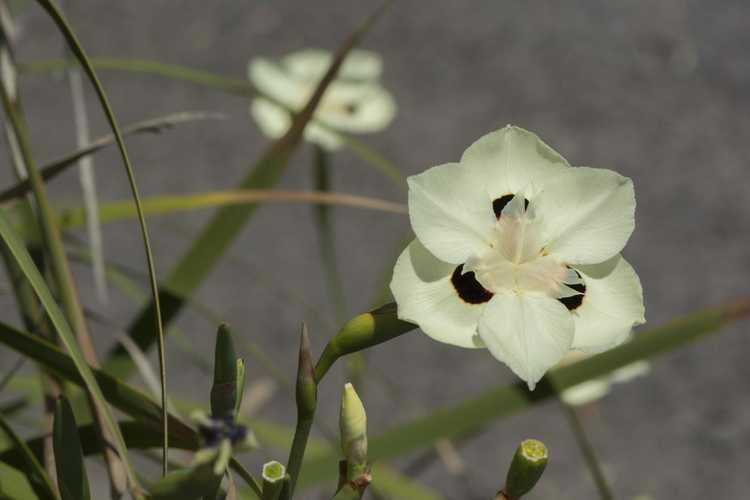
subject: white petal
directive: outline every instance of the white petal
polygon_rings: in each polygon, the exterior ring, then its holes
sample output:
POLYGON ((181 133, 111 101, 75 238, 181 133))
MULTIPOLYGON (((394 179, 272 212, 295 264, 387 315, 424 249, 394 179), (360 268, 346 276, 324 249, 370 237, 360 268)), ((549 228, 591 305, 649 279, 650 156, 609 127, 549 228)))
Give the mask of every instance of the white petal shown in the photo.
POLYGON ((530 200, 533 193, 533 186, 538 180, 557 175, 569 166, 567 161, 534 134, 518 127, 507 126, 502 129, 488 134, 479 139, 466 150, 461 159, 461 164, 475 171, 486 184, 486 188, 493 200, 508 194, 522 193, 530 200))
POLYGON ((483 346, 477 334, 477 324, 485 304, 469 304, 461 300, 451 282, 451 276, 456 266, 441 261, 434 257, 416 238, 401 254, 395 266, 390 288, 398 306, 398 315, 400 319, 417 324, 429 336, 438 341, 462 347, 474 348, 483 346))
POLYGON ((328 151, 335 151, 341 149, 344 144, 337 132, 322 126, 316 120, 309 123, 304 132, 304 136, 307 141, 320 145, 324 149, 328 151))
POLYGON ((268 97, 294 109, 300 109, 306 102, 312 92, 313 86, 297 80, 289 75, 278 65, 265 59, 259 58, 250 61, 248 68, 249 79, 260 93, 268 97))
POLYGON ((572 347, 589 352, 598 352, 616 346, 627 339, 633 327, 645 322, 643 294, 639 279, 632 267, 618 254, 604 263, 594 265, 578 266, 574 268, 581 273, 586 289, 582 304, 574 311, 575 325, 575 337, 572 347))
POLYGON ((289 128, 292 121, 289 113, 283 108, 264 98, 254 98, 250 107, 250 113, 264 134, 271 138, 280 138, 289 128))
POLYGON ((562 400, 569 405, 578 406, 587 404, 599 399, 608 393, 611 385, 607 377, 601 377, 585 382, 564 390, 560 395, 562 400))
POLYGON ((453 264, 463 264, 471 255, 478 255, 487 248, 496 219, 492 210, 492 200, 477 177, 472 175, 469 170, 456 164, 445 164, 428 169, 423 173, 408 178, 409 192, 408 196, 409 212, 412 227, 418 238, 436 257, 453 264))
POLYGON ((612 381, 616 383, 625 383, 648 374, 651 370, 650 365, 647 361, 637 361, 614 371, 611 375, 612 381))
MULTIPOLYGON (((272 102, 264 98, 257 98, 252 101, 250 108, 250 113, 259 126, 262 132, 268 137, 276 139, 284 135, 290 127, 292 122, 290 114, 283 108, 272 102)), ((304 132, 304 137, 308 141, 319 145, 328 151, 334 151, 343 147, 343 143, 340 138, 337 132, 328 129, 313 121, 308 124, 304 132)))
POLYGON ((352 85, 344 85, 333 83, 329 89, 316 114, 316 118, 327 125, 339 130, 356 133, 367 133, 380 131, 389 125, 396 113, 396 107, 393 96, 377 84, 358 84, 354 90, 352 85))
POLYGON ((543 225, 547 251, 561 261, 570 264, 594 264, 608 259, 621 251, 634 229, 635 198, 632 181, 610 170, 584 167, 574 167, 555 177, 544 181, 541 191, 534 200, 536 213, 543 225))
POLYGON ((574 327, 572 315, 559 301, 542 295, 534 295, 509 293, 495 295, 487 305, 479 322, 479 334, 487 347, 495 357, 506 364, 521 378, 526 381, 531 390, 546 371, 559 362, 569 350, 574 336, 574 327))
MULTIPOLYGON (((282 63, 290 73, 302 79, 315 81, 320 79, 331 64, 332 56, 330 52, 319 49, 306 49, 289 54, 283 58, 282 63)), ((373 80, 378 78, 382 71, 382 61, 379 55, 370 51, 354 49, 348 55, 338 73, 338 78, 350 80, 373 80)))

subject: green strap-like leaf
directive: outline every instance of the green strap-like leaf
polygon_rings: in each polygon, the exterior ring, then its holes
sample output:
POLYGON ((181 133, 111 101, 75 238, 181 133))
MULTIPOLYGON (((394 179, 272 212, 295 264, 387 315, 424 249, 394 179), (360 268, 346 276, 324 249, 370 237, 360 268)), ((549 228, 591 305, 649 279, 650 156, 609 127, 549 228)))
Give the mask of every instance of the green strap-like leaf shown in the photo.
POLYGON ((33 288, 74 364, 76 373, 81 379, 92 396, 101 407, 102 416, 105 424, 114 437, 115 441, 114 445, 124 462, 128 471, 131 475, 131 484, 137 484, 135 478, 127 458, 126 448, 119 430, 90 368, 86 361, 64 316, 53 297, 46 284, 23 244, 17 237, 10 223, 6 217, 4 211, 0 210, 0 236, 16 261, 33 288))
MULTIPOLYGON (((369 455, 372 461, 387 460, 432 445, 441 438, 457 438, 468 434, 500 418, 508 416, 554 396, 560 391, 611 372, 636 361, 668 352, 719 331, 723 326, 750 315, 750 299, 726 306, 709 309, 675 319, 662 326, 637 334, 632 341, 613 349, 570 365, 551 370, 546 377, 554 381, 554 386, 544 378, 533 392, 528 391, 525 384, 520 382, 512 385, 493 388, 479 395, 467 399, 455 405, 400 425, 369 441, 369 455)), ((327 456, 319 456, 306 461, 299 479, 300 487, 325 479, 334 479, 336 475, 338 455, 332 452, 327 456)))
MULTIPOLYGON (((285 104, 278 101, 271 96, 262 93, 246 80, 226 77, 188 67, 149 60, 107 57, 91 58, 91 63, 98 69, 153 75, 187 82, 231 94, 243 96, 250 96, 261 95, 266 98, 285 108, 285 104)), ((329 127, 321 122, 317 124, 326 129, 328 133, 335 135, 347 147, 364 161, 388 177, 400 188, 406 189, 406 182, 404 177, 397 166, 362 141, 329 127)), ((70 64, 62 59, 35 61, 18 65, 20 71, 28 73, 60 71, 66 68, 70 64)))
POLYGON ((53 429, 53 443, 59 490, 62 500, 89 500, 90 496, 88 480, 83 460, 83 455, 77 427, 71 406, 65 398, 59 398, 56 404, 53 429))
MULTIPOLYGON (((78 370, 77 365, 73 360, 54 345, 42 339, 0 322, 0 342, 46 367, 62 378, 79 385, 84 385, 84 380, 78 370)), ((163 436, 159 430, 161 419, 161 407, 140 391, 99 369, 94 370, 88 369, 97 382, 108 402, 126 414, 140 421, 139 425, 155 430, 149 436, 162 440, 163 436)), ((199 445, 199 438, 196 432, 179 418, 169 413, 170 446, 196 450, 199 445)), ((261 491, 258 482, 233 458, 230 462, 230 467, 257 492, 261 491)), ((152 438, 147 446, 134 443, 133 447, 154 447, 152 438)), ((84 445, 84 452, 88 451, 84 445)), ((84 435, 80 438, 84 441, 84 435)))
POLYGON ((43 500, 59 500, 55 490, 54 486, 39 461, 26 444, 13 430, 7 423, 4 418, 0 414, 0 428, 4 432, 20 453, 23 465, 23 470, 28 480, 31 487, 39 498, 43 500))

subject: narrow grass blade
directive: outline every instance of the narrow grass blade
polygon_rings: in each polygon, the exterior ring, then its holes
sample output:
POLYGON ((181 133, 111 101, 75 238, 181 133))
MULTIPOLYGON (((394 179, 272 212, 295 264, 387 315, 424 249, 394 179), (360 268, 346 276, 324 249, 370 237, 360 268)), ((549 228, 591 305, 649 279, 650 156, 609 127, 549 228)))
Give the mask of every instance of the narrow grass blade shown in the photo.
MULTIPOLYGON (((194 112, 184 112, 174 113, 155 118, 142 121, 123 127, 121 131, 123 137, 140 134, 160 134, 181 124, 203 120, 216 120, 223 119, 227 117, 220 113, 198 111, 194 112)), ((112 134, 107 134, 96 139, 84 147, 41 166, 40 171, 42 178, 46 181, 53 179, 62 173, 82 159, 116 143, 116 137, 112 134)), ((25 180, 0 192, 0 202, 6 202, 24 195, 31 190, 29 181, 25 180)))
MULTIPOLYGON (((239 233, 253 213, 256 205, 223 207, 203 229, 189 250, 178 263, 168 280, 168 286, 181 292, 181 297, 170 294, 164 294, 164 319, 168 322, 178 314, 184 303, 183 297, 190 296, 208 275, 239 233)), ((385 8, 386 3, 367 19, 341 46, 327 71, 304 108, 295 118, 288 132, 271 146, 258 161, 241 185, 241 189, 265 189, 277 183, 292 153, 301 140, 304 129, 311 118, 324 93, 335 77, 346 55, 361 39, 385 8)), ((145 350, 153 343, 154 337, 146 326, 152 322, 156 303, 145 308, 131 326, 129 332, 138 345, 145 350)), ((125 353, 119 349, 112 352, 106 368, 123 376, 133 368, 125 353)))
POLYGON ((60 492, 61 500, 90 500, 89 484, 83 459, 83 455, 77 427, 72 408, 66 399, 61 398, 57 401, 54 420, 53 435, 55 458, 57 469, 58 487, 60 492))
POLYGON ((0 429, 4 432, 20 453, 23 461, 23 470, 35 494, 42 500, 60 500, 53 485, 39 461, 26 444, 13 430, 0 414, 0 429))
MULTIPOLYGON (((250 82, 244 79, 230 78, 184 66, 143 59, 132 59, 109 57, 90 58, 91 64, 98 70, 111 70, 150 75, 179 80, 233 94, 244 96, 254 96, 256 92, 250 82)), ((51 59, 19 64, 19 71, 26 73, 59 72, 70 66, 70 62, 63 59, 51 59)))
MULTIPOLYGON (((495 421, 530 407, 537 403, 553 397, 560 391, 600 376, 636 361, 668 352, 717 332, 723 327, 750 315, 750 299, 744 299, 735 303, 705 310, 675 319, 662 326, 637 334, 632 341, 613 349, 570 365, 554 369, 546 377, 554 381, 554 386, 544 378, 533 392, 528 391, 524 383, 501 386, 467 399, 460 403, 398 426, 370 440, 369 453, 373 461, 390 459, 434 444, 438 439, 461 437, 495 421)), ((299 481, 301 487, 316 481, 335 478, 337 457, 332 453, 327 456, 320 456, 305 462, 299 481)))
MULTIPOLYGON (((167 415, 166 364, 164 349, 164 334, 162 324, 158 289, 154 259, 151 251, 149 234, 140 204, 140 198, 133 170, 116 120, 103 89, 93 68, 89 62, 86 54, 60 10, 49 0, 37 0, 38 4, 46 11, 68 43, 70 49, 93 85, 100 101, 101 106, 113 131, 124 164, 134 201, 136 205, 152 291, 154 312, 152 322, 155 326, 156 339, 159 345, 160 373, 162 388, 162 414, 164 439, 163 448, 163 474, 166 474, 168 466, 168 442, 167 415)), ((138 484, 133 475, 131 484, 138 484)))
MULTIPOLYGON (((248 190, 220 191, 178 195, 166 195, 142 199, 142 207, 145 215, 165 215, 214 207, 240 207, 244 205, 254 206, 261 203, 290 203, 313 204, 324 206, 340 206, 365 209, 397 214, 406 214, 407 210, 404 205, 376 198, 359 196, 341 193, 273 190, 248 190)), ((99 213, 101 221, 105 223, 131 219, 137 215, 134 203, 130 200, 105 203, 101 204, 99 213)), ((60 212, 60 226, 66 229, 70 229, 82 226, 85 221, 85 212, 83 208, 72 208, 60 212)))
POLYGON ((117 426, 91 370, 82 353, 68 323, 23 244, 16 236, 14 231, 4 213, 0 210, 0 236, 3 240, 36 293, 62 342, 68 351, 78 373, 92 397, 100 409, 105 426, 115 441, 113 444, 126 468, 132 486, 137 486, 137 480, 127 458, 127 451, 117 426))

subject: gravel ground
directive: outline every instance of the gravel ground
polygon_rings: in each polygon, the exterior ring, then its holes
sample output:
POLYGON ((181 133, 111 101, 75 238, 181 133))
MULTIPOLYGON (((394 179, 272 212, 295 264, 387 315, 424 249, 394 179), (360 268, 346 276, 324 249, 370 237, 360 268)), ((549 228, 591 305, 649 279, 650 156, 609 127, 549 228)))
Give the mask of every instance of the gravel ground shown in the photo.
MULTIPOLYGON (((634 179, 638 201, 637 228, 625 252, 642 279, 650 326, 704 306, 723 303, 748 293, 750 230, 749 196, 750 88, 750 4, 742 0, 724 0, 721 5, 693 0, 568 1, 398 1, 362 44, 385 58, 385 83, 398 100, 399 114, 390 130, 364 139, 410 174, 459 158, 466 146, 485 133, 510 122, 535 131, 574 164, 613 168, 634 179)), ((744 451, 750 444, 750 391, 742 389, 749 377, 747 324, 737 324, 718 336, 657 359, 650 376, 620 388, 581 414, 617 499, 647 494, 656 499, 744 498, 750 485, 744 451)), ((317 2, 158 1, 109 2, 69 0, 70 21, 92 55, 156 59, 242 78, 251 56, 278 56, 306 46, 334 48, 375 4, 342 0, 317 2)), ((253 341, 288 375, 294 372, 296 340, 301 320, 309 321, 315 350, 321 348, 334 327, 333 310, 326 296, 309 207, 276 205, 261 209, 196 296, 240 332, 242 351, 253 341)), ((160 78, 105 72, 102 79, 122 123, 185 110, 213 110, 227 113, 228 120, 185 125, 160 136, 141 136, 128 141, 142 191, 147 195, 204 191, 235 186, 267 143, 247 117, 247 100, 160 78)), ((372 381, 363 392, 373 436, 399 422, 513 379, 508 370, 484 352, 456 349, 415 333, 371 351, 372 381)), ((459 449, 469 469, 465 478, 453 478, 438 461, 418 477, 450 498, 492 498, 518 440, 532 436, 545 440, 553 455, 546 475, 530 498, 597 498, 595 489, 560 410, 553 404, 547 404, 495 424, 459 449)), ((409 228, 406 217, 341 208, 335 212, 335 227, 350 314, 363 310, 409 228)), ((48 75, 24 76, 22 87, 34 150, 41 161, 71 150, 74 141, 67 81, 48 75)), ((150 220, 158 269, 165 276, 207 217, 206 212, 150 220)), ((404 193, 352 154, 336 156, 333 186, 339 191, 403 201, 404 193)), ((21 59, 59 57, 62 49, 58 33, 37 7, 29 6, 19 15, 21 59)), ((169 352, 169 388, 177 397, 207 398, 210 379, 173 346, 169 352)), ((106 253, 109 260, 145 270, 136 224, 125 222, 106 227, 106 253)), ((128 197, 127 182, 114 151, 96 156, 99 193, 104 200, 128 197)), ((116 291, 109 306, 97 306, 88 270, 77 267, 84 300, 124 326, 138 307, 116 291)), ((215 326, 190 310, 176 322, 195 348, 208 357, 215 326)), ((344 374, 339 366, 322 389, 320 420, 335 427, 337 400, 344 374)), ((309 151, 296 154, 280 185, 285 189, 310 188, 309 151)), ((295 418, 290 394, 281 387, 259 415, 292 424, 295 418)), ((69 174, 51 184, 51 193, 60 204, 78 204, 80 195, 75 175, 69 174)), ((93 98, 88 100, 95 136, 108 130, 93 98)), ((269 377, 261 365, 250 360, 250 382, 269 377)), ((94 329, 101 348, 111 343, 112 329, 94 329)), ((2 319, 16 321, 11 308, 2 319)), ((0 181, 11 182, 7 168, 0 181)))

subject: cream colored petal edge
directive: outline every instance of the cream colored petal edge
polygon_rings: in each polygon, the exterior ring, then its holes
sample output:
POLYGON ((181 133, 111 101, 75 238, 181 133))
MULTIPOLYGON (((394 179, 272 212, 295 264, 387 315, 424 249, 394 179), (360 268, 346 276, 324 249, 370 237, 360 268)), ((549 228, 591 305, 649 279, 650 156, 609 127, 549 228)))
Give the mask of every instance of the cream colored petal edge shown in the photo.
POLYGON ((460 162, 462 166, 468 168, 486 184, 488 193, 495 199, 508 194, 523 194, 529 199, 533 198, 537 183, 546 178, 557 175, 570 166, 565 159, 545 143, 535 134, 519 127, 509 125, 501 129, 485 135, 472 144, 464 153, 460 162))
POLYGON ((513 293, 495 295, 487 305, 479 322, 479 335, 492 354, 499 360, 509 366, 511 370, 528 384, 530 390, 534 389, 535 385, 547 371, 561 361, 570 348, 574 337, 574 325, 570 312, 557 300, 541 295, 526 295, 513 293))
POLYGON ((635 197, 632 181, 610 170, 585 167, 573 167, 559 175, 545 180, 537 197, 534 201, 534 209, 542 222, 547 251, 559 260, 568 264, 594 264, 607 260, 621 251, 634 230, 635 197))
POLYGON ((563 401, 569 405, 576 406, 581 406, 597 400, 609 393, 610 387, 610 383, 607 377, 602 377, 585 382, 569 388, 563 391, 560 396, 563 401))
POLYGON ((272 138, 278 138, 284 135, 291 125, 291 119, 290 115, 286 110, 266 99, 262 98, 256 98, 251 102, 250 109, 250 113, 252 117, 258 125, 265 136, 272 138))
MULTIPOLYGON (((282 59, 282 63, 289 72, 299 78, 311 80, 316 80, 321 78, 332 62, 332 54, 328 51, 321 49, 304 49, 289 54, 282 59)), ((339 71, 338 77, 342 79, 357 80, 376 80, 382 72, 382 59, 377 53, 361 49, 354 49, 348 55, 339 71)))
POLYGON ((268 60, 261 58, 250 60, 248 67, 248 75, 251 82, 260 93, 293 109, 298 109, 302 107, 311 92, 310 85, 298 81, 286 74, 282 67, 268 60))
POLYGON ((600 264, 575 267, 582 275, 586 289, 582 304, 574 311, 575 331, 574 348, 589 352, 599 352, 616 346, 628 339, 633 327, 645 323, 645 310, 641 283, 632 266, 622 256, 618 255, 600 264))
POLYGON ((400 255, 394 269, 390 288, 397 305, 399 318, 418 325, 426 335, 441 342, 467 348, 483 347, 477 333, 477 324, 484 305, 471 305, 461 300, 451 282, 451 277, 455 266, 441 261, 432 255, 418 240, 414 240, 400 255))
MULTIPOLYGON (((276 139, 284 135, 290 127, 292 122, 290 114, 283 108, 272 102, 264 98, 255 98, 250 105, 250 114, 264 134, 269 138, 276 139)), ((330 130, 312 120, 306 127, 303 135, 306 141, 316 144, 328 151, 336 151, 343 147, 344 144, 337 132, 330 130)))
POLYGON ((408 178, 408 202, 411 225, 417 237, 424 246, 439 259, 456 265, 465 263, 472 255, 478 255, 489 246, 489 238, 496 221, 492 208, 492 200, 477 177, 472 176, 468 170, 454 163, 433 167, 422 173, 408 178))

